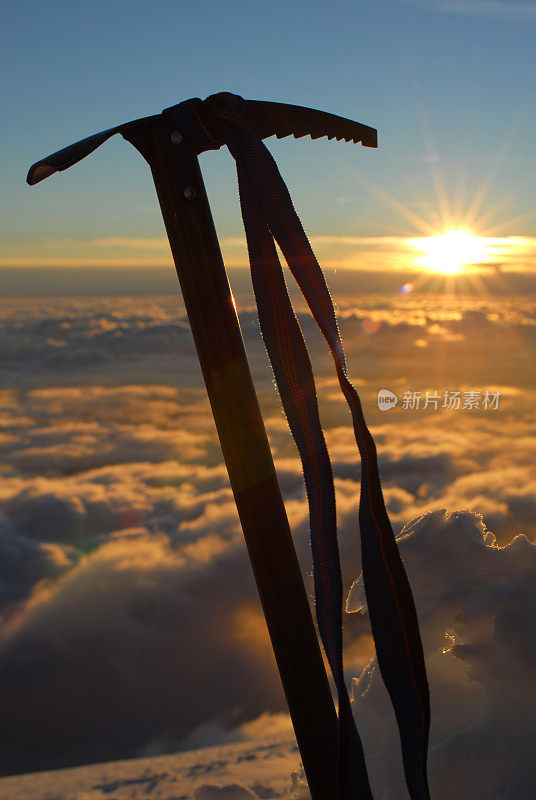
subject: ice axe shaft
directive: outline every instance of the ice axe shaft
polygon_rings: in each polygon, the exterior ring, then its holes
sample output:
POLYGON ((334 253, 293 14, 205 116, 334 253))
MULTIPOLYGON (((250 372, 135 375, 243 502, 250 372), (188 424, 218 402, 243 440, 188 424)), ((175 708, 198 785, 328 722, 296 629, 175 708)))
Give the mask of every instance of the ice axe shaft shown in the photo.
POLYGON ((332 697, 262 417, 252 379, 231 291, 227 277, 196 153, 185 141, 173 142, 180 139, 171 121, 161 118, 153 123, 122 133, 141 153, 150 165, 188 316, 268 628, 311 794, 314 800, 332 800, 336 795, 336 758, 337 720, 332 697))

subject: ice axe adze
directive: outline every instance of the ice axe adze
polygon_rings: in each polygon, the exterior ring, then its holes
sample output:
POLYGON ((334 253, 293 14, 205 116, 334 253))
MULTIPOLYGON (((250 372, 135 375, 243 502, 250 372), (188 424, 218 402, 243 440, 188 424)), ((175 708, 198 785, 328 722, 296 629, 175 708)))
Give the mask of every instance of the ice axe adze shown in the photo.
MULTIPOLYGON (((201 150, 165 111, 100 132, 42 159, 30 168, 27 179, 31 186, 81 160, 118 132, 140 152, 151 168, 192 331, 270 635, 312 798, 316 800, 332 800, 337 797, 336 768, 337 717, 318 641, 242 339, 240 328, 197 158, 201 150)), ((245 100, 245 117, 260 137, 308 136, 359 142, 369 147, 378 146, 375 129, 325 112, 280 103, 245 100)), ((202 125, 218 140, 218 122, 211 111, 211 99, 189 101, 202 125)))

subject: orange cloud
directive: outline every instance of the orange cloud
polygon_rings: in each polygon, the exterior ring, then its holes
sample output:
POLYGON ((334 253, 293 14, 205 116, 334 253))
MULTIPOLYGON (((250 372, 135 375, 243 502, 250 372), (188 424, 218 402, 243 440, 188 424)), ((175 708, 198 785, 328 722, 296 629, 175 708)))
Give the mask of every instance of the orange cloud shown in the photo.
MULTIPOLYGON (((146 268, 172 265, 172 259, 167 239, 163 237, 118 237, 87 239, 44 239, 28 242, 3 242, 3 255, 0 259, 0 267, 63 267, 70 268, 93 267, 135 267, 146 268)), ((370 269, 375 270, 398 270, 419 267, 414 254, 417 240, 401 236, 376 236, 366 237, 341 234, 311 236, 310 240, 319 260, 324 266, 344 270, 370 269)), ((486 257, 485 262, 491 266, 498 265, 505 269, 536 270, 536 236, 509 236, 505 237, 478 237, 485 243, 486 257)), ((222 237, 220 243, 226 264, 231 267, 248 267, 248 261, 245 237, 222 237)))

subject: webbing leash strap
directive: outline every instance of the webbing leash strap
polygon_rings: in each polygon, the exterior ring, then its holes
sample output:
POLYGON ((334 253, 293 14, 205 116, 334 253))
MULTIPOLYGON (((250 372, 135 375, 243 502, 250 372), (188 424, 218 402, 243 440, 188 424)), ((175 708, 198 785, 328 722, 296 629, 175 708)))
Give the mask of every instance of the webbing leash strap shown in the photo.
POLYGON ((359 396, 348 379, 345 358, 331 298, 321 270, 293 206, 288 190, 269 151, 243 115, 243 98, 223 92, 208 99, 222 130, 219 140, 203 125, 191 100, 167 109, 187 137, 202 150, 217 149, 225 143, 236 161, 242 211, 261 330, 274 373, 287 419, 301 458, 309 504, 317 625, 338 692, 338 800, 373 800, 361 741, 354 721, 343 672, 342 613, 342 584, 336 528, 335 495, 331 465, 320 422, 313 372, 303 337, 289 298, 274 241, 277 242, 332 352, 341 389, 351 410, 355 436, 361 459, 361 492, 359 514, 364 584, 379 668, 393 705, 401 739, 404 771, 411 800, 430 800, 426 767, 430 718, 429 693, 417 617, 409 583, 399 554, 382 495, 375 444, 365 422, 359 396))

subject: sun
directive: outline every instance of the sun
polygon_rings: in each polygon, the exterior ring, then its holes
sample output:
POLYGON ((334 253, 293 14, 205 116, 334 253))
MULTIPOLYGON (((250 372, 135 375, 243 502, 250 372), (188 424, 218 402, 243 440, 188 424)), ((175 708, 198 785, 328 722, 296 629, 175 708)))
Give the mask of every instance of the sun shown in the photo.
POLYGON ((408 244, 423 254, 416 258, 416 263, 427 270, 438 274, 453 275, 463 272, 468 266, 482 263, 487 260, 486 255, 487 241, 485 237, 479 237, 464 229, 457 229, 433 236, 408 239, 408 244))

